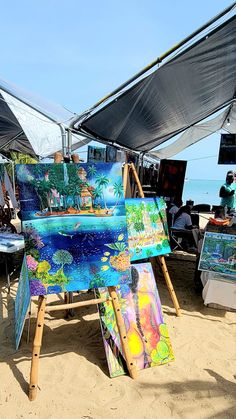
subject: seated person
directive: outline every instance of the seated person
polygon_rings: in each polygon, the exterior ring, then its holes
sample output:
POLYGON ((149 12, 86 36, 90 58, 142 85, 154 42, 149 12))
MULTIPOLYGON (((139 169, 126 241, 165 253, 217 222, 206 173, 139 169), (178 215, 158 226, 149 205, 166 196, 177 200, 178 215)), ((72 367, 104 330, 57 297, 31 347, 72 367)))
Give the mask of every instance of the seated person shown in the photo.
POLYGON ((171 214, 173 216, 177 213, 179 209, 183 204, 183 203, 182 199, 181 199, 177 197, 177 198, 174 199, 169 210, 169 214, 171 214))
POLYGON ((183 205, 185 206, 181 206, 174 216, 174 219, 173 228, 180 229, 185 229, 189 230, 193 229, 192 221, 191 216, 191 210, 189 205, 183 205))
POLYGON ((169 230, 173 225, 174 221, 174 217, 176 213, 177 213, 179 209, 182 205, 183 203, 181 199, 179 198, 175 198, 170 204, 167 208, 167 219, 169 230))
POLYGON ((182 230, 182 234, 181 236, 182 240, 181 242, 181 246, 184 250, 197 252, 196 251, 196 242, 192 232, 196 230, 192 224, 192 222, 190 210, 190 206, 188 205, 184 205, 178 210, 174 217, 174 223, 172 228, 173 230, 171 231, 178 230, 182 230), (185 229, 186 233, 183 233, 185 229))

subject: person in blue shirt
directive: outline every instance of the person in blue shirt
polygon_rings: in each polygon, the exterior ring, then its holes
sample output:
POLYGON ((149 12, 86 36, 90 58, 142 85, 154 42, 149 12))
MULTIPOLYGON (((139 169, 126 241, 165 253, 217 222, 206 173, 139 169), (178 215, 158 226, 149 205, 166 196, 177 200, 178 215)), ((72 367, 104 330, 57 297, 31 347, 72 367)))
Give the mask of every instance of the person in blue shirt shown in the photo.
POLYGON ((220 205, 225 208, 226 206, 229 213, 230 211, 230 210, 234 208, 234 196, 235 192, 234 185, 234 175, 233 171, 228 171, 226 177, 226 181, 221 187, 219 193, 219 195, 221 199, 220 205))

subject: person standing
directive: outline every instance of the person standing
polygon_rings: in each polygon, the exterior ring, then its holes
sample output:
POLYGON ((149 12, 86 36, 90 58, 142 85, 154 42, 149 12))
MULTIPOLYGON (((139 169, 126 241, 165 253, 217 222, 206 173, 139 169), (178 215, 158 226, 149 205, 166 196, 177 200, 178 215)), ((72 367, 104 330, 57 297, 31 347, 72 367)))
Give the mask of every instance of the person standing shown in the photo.
POLYGON ((233 171, 229 171, 228 173, 227 171, 226 179, 225 183, 221 186, 219 193, 219 197, 221 198, 221 202, 220 205, 225 208, 228 213, 233 207, 234 209, 234 196, 235 192, 234 187, 234 175, 233 171))

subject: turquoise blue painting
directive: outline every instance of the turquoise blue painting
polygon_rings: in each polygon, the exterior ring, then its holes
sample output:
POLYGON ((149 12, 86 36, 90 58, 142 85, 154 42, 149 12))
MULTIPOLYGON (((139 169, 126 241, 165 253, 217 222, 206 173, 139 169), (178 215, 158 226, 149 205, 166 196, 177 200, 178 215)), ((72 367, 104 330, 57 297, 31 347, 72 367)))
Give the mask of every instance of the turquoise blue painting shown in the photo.
POLYGON ((134 261, 156 256, 163 255, 171 252, 168 236, 168 229, 166 215, 166 206, 165 201, 161 198, 139 198, 135 199, 126 199, 125 203, 127 220, 128 238, 131 261, 134 261))
POLYGON ((40 295, 116 285, 129 280, 130 265, 127 230, 122 182, 122 168, 120 163, 74 164, 51 164, 17 165, 17 180, 19 187, 26 255, 30 285, 31 295, 40 295))
POLYGON ((30 301, 30 291, 28 275, 28 271, 26 262, 26 258, 24 257, 21 270, 19 282, 16 296, 15 305, 15 341, 16 349, 18 349, 20 342, 26 316, 29 309, 30 301))

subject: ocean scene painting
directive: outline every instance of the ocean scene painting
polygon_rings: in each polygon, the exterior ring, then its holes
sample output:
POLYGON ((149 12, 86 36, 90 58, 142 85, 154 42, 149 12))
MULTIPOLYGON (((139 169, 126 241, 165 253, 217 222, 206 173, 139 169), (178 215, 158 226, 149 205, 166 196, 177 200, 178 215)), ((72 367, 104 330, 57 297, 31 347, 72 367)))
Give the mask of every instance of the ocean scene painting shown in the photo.
MULTIPOLYGON (((117 288, 122 315, 124 319, 128 342, 131 354, 139 370, 150 367, 167 363, 174 359, 173 352, 166 324, 164 322, 162 313, 161 304, 151 264, 150 263, 132 264, 131 271, 132 281, 128 284, 120 284, 117 288)), ((110 376, 115 377, 126 373, 126 367, 114 313, 112 301, 99 304, 99 310, 101 327, 110 376)), ((97 296, 104 297, 108 297, 107 290, 96 290, 97 296)))
POLYGON ((171 251, 167 233, 168 229, 166 215, 166 206, 165 201, 161 198, 137 198, 133 199, 126 199, 125 204, 127 220, 128 238, 131 261, 134 261, 165 254, 172 252, 171 251))
POLYGON ((20 342, 24 326, 26 316, 29 309, 31 295, 30 297, 30 291, 27 266, 26 262, 26 258, 24 257, 22 264, 19 281, 17 291, 15 302, 15 343, 16 349, 18 349, 20 342))
POLYGON ((236 235, 223 234, 219 233, 205 232, 204 238, 199 264, 199 270, 214 272, 224 275, 228 275, 228 279, 236 280, 236 235))
POLYGON ((122 181, 122 168, 120 163, 74 164, 45 164, 17 165, 17 180, 20 192, 20 200, 25 240, 25 247, 31 295, 41 295, 115 285, 130 280, 130 263, 128 247, 128 241, 122 181))

